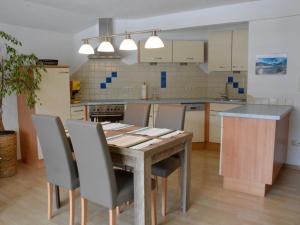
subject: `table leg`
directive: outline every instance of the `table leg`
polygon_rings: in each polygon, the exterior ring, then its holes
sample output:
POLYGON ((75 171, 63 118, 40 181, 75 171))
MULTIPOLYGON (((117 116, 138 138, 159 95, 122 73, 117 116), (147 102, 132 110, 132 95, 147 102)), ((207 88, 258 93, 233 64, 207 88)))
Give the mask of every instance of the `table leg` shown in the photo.
POLYGON ((190 192, 191 172, 190 158, 191 148, 191 141, 189 141, 185 143, 185 145, 184 152, 183 150, 180 154, 181 166, 181 208, 184 213, 189 209, 190 199, 190 192))
POLYGON ((59 186, 55 185, 55 195, 56 203, 56 207, 58 210, 61 206, 60 197, 59 186))
POLYGON ((135 212, 134 217, 134 224, 137 225, 150 225, 151 223, 151 158, 138 157, 137 159, 136 157, 136 164, 134 170, 134 208, 135 212))

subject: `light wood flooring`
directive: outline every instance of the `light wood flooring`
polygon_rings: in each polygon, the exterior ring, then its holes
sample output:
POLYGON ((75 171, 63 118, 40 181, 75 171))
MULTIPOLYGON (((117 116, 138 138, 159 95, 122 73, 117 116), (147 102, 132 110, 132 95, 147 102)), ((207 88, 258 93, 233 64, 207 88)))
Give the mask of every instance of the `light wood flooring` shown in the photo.
MULTIPOLYGON (((222 177, 218 176, 219 156, 219 151, 200 150, 192 152, 192 174, 191 207, 189 211, 185 214, 181 213, 179 209, 179 193, 177 172, 169 178, 168 214, 164 219, 160 214, 160 195, 157 196, 158 218, 158 224, 171 225, 183 225, 187 224, 208 225, 300 225, 300 171, 284 168, 280 174, 276 183, 265 198, 251 196, 246 194, 236 193, 222 189, 222 177)), ((58 210, 54 209, 54 218, 50 221, 47 220, 47 202, 45 173, 44 169, 34 169, 22 164, 19 167, 18 175, 12 178, 0 179, 0 225, 68 225, 68 209, 67 198, 68 194, 66 191, 62 191, 61 195, 63 207, 58 210)), ((88 225, 99 225, 108 224, 108 210, 100 206, 93 204, 89 204, 88 225)), ((118 217, 118 225, 129 225, 133 224, 133 204, 126 210, 118 217)), ((78 192, 77 191, 76 212, 76 224, 80 225, 80 201, 78 192)))

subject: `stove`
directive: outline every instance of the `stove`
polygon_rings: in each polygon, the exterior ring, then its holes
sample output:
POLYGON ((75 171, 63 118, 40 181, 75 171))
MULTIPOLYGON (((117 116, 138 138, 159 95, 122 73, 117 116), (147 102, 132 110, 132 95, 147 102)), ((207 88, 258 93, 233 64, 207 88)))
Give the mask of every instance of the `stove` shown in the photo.
POLYGON ((117 122, 123 120, 124 114, 124 105, 122 104, 103 104, 99 105, 93 105, 89 106, 89 114, 91 121, 98 122, 102 122, 106 121, 113 122, 117 122))

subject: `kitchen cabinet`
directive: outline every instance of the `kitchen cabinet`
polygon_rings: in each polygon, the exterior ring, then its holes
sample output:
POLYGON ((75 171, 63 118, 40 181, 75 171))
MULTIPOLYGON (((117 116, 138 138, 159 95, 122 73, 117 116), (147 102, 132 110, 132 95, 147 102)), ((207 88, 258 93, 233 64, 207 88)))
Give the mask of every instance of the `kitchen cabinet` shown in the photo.
POLYGON ((209 142, 212 143, 221 143, 221 136, 222 122, 221 117, 218 112, 225 111, 238 107, 242 106, 241 105, 231 104, 225 104, 211 103, 210 106, 209 125, 209 142))
POLYGON ((59 65, 57 66, 46 66, 46 72, 42 71, 42 80, 40 84, 40 89, 36 93, 39 100, 32 110, 27 108, 25 96, 18 96, 18 109, 19 127, 20 145, 22 156, 22 161, 28 164, 36 166, 38 165, 39 159, 43 158, 36 134, 34 126, 32 122, 31 116, 33 113, 40 114, 52 115, 60 117, 63 123, 68 119, 70 119, 70 98, 69 75, 70 77, 69 67, 64 65, 59 65))
POLYGON ((225 31, 221 32, 215 32, 209 33, 208 42, 208 70, 211 71, 231 71, 231 57, 232 45, 231 47, 232 41, 232 31, 225 31))
POLYGON ((156 116, 158 108, 158 104, 152 104, 151 106, 149 120, 149 125, 147 126, 151 127, 154 127, 155 121, 156 116))
POLYGON ((147 49, 143 46, 145 46, 145 41, 140 41, 139 44, 139 61, 142 62, 172 62, 172 41, 164 41, 165 47, 156 49, 147 49))
POLYGON ((238 30, 233 32, 232 41, 232 71, 247 71, 248 67, 248 31, 246 30, 238 30))
POLYGON ((188 106, 187 109, 185 117, 185 123, 184 130, 193 133, 193 137, 192 142, 204 142, 204 127, 205 119, 204 104, 201 104, 200 108, 199 108, 196 110, 190 110, 188 106))
POLYGON ((70 113, 70 115, 71 119, 76 120, 85 120, 85 107, 83 106, 71 106, 70 113))
POLYGON ((248 65, 248 30, 234 30, 236 31, 231 31, 213 32, 209 34, 208 43, 208 69, 211 73, 211 71, 247 71, 248 65))
POLYGON ((203 63, 204 61, 204 42, 202 41, 173 41, 173 62, 178 63, 203 63))

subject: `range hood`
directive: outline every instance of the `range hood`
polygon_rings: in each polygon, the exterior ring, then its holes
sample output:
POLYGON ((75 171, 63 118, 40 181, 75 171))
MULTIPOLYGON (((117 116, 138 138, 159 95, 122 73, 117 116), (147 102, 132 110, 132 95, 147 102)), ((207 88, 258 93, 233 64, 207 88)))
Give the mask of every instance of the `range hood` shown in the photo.
MULTIPOLYGON (((109 42, 110 41, 114 47, 115 51, 113 52, 99 52, 97 51, 98 45, 95 49, 95 54, 89 55, 88 58, 91 59, 119 59, 122 57, 119 55, 118 48, 114 45, 114 41, 113 38, 110 38, 109 42)), ((111 18, 99 18, 99 36, 110 36, 113 32, 113 19, 111 18)))

